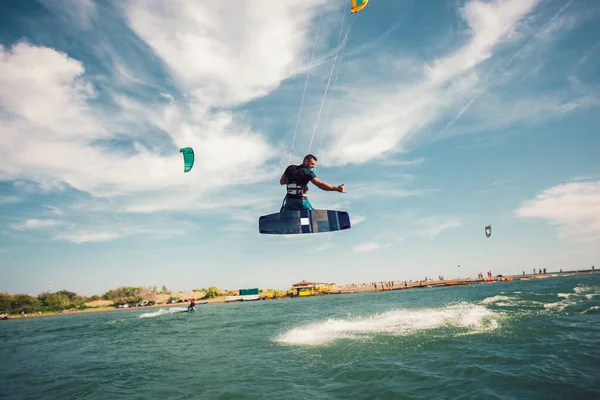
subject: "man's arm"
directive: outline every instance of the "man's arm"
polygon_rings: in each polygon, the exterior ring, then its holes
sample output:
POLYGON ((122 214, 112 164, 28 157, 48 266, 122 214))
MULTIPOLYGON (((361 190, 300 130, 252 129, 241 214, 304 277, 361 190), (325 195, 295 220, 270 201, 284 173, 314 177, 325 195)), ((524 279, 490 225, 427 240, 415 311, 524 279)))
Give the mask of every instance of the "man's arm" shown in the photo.
POLYGON ((316 177, 311 180, 311 182, 316 186, 321 189, 325 191, 337 191, 341 193, 345 192, 344 188, 344 184, 339 185, 337 186, 333 186, 327 183, 320 180, 320 179, 316 177))

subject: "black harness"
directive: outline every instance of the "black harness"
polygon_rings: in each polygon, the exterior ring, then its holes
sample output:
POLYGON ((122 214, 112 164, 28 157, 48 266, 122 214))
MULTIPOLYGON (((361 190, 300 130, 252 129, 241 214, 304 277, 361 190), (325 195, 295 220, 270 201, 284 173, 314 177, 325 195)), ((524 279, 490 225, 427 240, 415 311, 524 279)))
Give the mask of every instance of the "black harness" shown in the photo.
POLYGON ((302 195, 308 191, 308 183, 312 178, 305 173, 306 168, 301 165, 296 166, 292 165, 286 169, 285 173, 287 181, 286 185, 287 193, 288 197, 297 198, 302 198, 302 195))
POLYGON ((307 169, 301 165, 291 165, 285 170, 286 182, 286 188, 287 192, 286 197, 283 199, 280 211, 282 213, 286 203, 286 199, 291 198, 302 199, 304 193, 308 192, 308 183, 311 179, 311 176, 306 174, 307 169))

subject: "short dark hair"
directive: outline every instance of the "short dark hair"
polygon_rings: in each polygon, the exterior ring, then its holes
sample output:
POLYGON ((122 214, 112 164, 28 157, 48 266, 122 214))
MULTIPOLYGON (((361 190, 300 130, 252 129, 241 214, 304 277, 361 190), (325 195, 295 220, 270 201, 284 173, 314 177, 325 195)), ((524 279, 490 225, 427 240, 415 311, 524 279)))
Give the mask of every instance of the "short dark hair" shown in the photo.
POLYGON ((310 160, 309 161, 313 158, 316 163, 317 159, 314 155, 310 154, 308 154, 304 157, 304 161, 310 160))

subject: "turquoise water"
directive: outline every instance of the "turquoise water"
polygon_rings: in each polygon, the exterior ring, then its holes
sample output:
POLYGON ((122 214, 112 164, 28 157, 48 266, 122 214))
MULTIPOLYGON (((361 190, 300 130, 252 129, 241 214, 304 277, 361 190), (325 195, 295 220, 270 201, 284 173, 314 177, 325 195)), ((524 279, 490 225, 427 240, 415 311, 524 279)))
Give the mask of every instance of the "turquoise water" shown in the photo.
POLYGON ((0 398, 31 399, 256 399, 271 395, 281 398, 358 399, 600 399, 600 274, 459 286, 241 303, 199 305, 196 313, 180 313, 186 307, 152 308, 1 321, 0 326, 0 398))

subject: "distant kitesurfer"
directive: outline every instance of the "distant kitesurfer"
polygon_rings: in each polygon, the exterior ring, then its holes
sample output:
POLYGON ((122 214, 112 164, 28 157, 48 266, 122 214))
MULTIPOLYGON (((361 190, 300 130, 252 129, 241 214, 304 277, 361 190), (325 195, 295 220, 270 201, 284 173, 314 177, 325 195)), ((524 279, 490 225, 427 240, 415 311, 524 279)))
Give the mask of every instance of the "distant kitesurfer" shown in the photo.
POLYGON ((308 182, 312 182, 317 187, 325 191, 336 191, 341 193, 345 193, 344 184, 334 186, 322 181, 318 178, 313 170, 318 159, 312 153, 305 156, 301 165, 291 165, 287 167, 280 180, 280 185, 286 185, 287 193, 280 211, 301 210, 314 210, 307 197, 306 193, 308 190, 308 182))
POLYGON ((196 311, 195 308, 196 303, 194 299, 190 299, 190 303, 188 307, 187 311, 190 312, 196 311))

